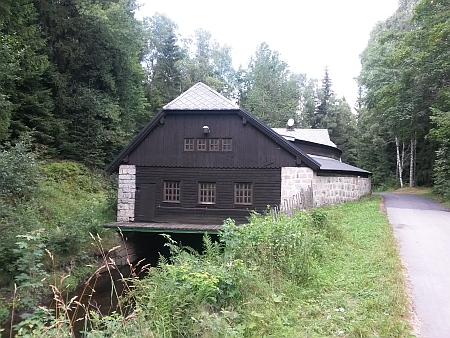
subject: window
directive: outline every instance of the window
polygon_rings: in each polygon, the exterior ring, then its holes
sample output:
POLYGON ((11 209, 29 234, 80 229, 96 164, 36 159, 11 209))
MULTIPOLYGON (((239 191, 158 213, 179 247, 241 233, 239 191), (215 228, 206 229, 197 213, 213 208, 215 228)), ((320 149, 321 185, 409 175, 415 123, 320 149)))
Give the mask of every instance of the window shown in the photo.
POLYGON ((222 141, 222 151, 232 151, 232 139, 230 138, 223 138, 222 141))
POLYGON ((252 203, 253 187, 252 183, 235 183, 234 190, 234 203, 240 205, 251 205, 252 203))
POLYGON ((192 138, 185 138, 184 141, 184 151, 194 151, 194 139, 192 138))
POLYGON ((165 202, 180 203, 180 182, 178 181, 164 181, 163 188, 163 201, 165 202))
POLYGON ((216 184, 214 183, 199 183, 198 194, 198 203, 201 204, 215 204, 216 200, 216 184))
POLYGON ((206 145, 207 145, 206 139, 197 139, 197 150, 200 151, 206 151, 207 149, 206 145))
POLYGON ((220 139, 214 138, 210 139, 209 140, 209 151, 218 151, 220 150, 219 146, 220 142, 219 144, 220 139))

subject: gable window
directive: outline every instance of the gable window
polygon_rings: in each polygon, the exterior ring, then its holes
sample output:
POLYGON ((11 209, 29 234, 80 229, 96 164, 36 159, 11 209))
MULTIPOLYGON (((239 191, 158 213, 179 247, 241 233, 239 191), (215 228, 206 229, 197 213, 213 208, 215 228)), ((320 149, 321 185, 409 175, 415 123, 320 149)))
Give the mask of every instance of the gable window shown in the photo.
POLYGON ((198 203, 201 204, 215 204, 216 202, 216 183, 209 183, 201 182, 200 184, 199 182, 198 193, 198 203))
POLYGON ((185 138, 184 141, 184 151, 194 151, 194 139, 192 138, 185 138))
POLYGON ((234 203, 238 205, 250 205, 254 202, 252 200, 253 198, 253 184, 251 183, 235 183, 234 188, 234 203))
POLYGON ((207 139, 199 139, 201 138, 197 139, 197 150, 200 151, 206 151, 207 149, 207 139))
POLYGON ((212 138, 210 139, 209 140, 209 151, 219 151, 220 149, 219 145, 220 143, 220 139, 216 138, 212 138))
POLYGON ((232 151, 232 139, 230 138, 223 138, 222 141, 222 151, 232 151))
POLYGON ((163 202, 181 203, 180 202, 180 181, 164 181, 163 184, 163 202))

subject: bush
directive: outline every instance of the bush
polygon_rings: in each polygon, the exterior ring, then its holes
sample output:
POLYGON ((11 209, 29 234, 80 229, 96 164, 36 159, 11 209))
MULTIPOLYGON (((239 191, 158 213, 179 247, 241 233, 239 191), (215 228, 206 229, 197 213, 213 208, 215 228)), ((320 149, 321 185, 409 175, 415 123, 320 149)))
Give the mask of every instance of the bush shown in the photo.
MULTIPOLYGON (((300 284, 309 281, 313 261, 321 256, 320 246, 322 239, 311 225, 313 220, 308 212, 298 212, 292 217, 282 215, 276 219, 269 215, 263 216, 254 213, 247 224, 238 227, 230 220, 224 224, 221 236, 226 248, 226 253, 237 259, 242 259, 248 264, 257 266, 266 273, 268 278, 273 278, 278 274, 282 274, 300 284)), ((320 222, 325 223, 325 214, 320 222)))
POLYGON ((0 166, 2 173, 0 176, 0 199, 9 202, 30 196, 37 186, 38 178, 38 169, 35 155, 31 151, 31 143, 32 141, 30 136, 24 136, 14 145, 8 144, 4 147, 0 149, 0 166))

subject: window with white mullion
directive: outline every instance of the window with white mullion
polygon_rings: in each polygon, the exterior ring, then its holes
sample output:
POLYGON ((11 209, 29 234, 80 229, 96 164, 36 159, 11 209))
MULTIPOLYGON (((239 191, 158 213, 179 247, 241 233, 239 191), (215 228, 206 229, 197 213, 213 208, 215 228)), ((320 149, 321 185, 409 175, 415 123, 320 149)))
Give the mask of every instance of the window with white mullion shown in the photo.
POLYGON ((252 200, 253 198, 253 184, 251 183, 235 183, 234 196, 234 203, 238 205, 250 205, 254 202, 252 200))
POLYGON ((215 204, 216 202, 216 183, 209 183, 201 182, 200 184, 199 182, 198 193, 198 203, 201 204, 215 204))
POLYGON ((180 203, 180 182, 178 181, 164 181, 163 188, 163 201, 166 202, 176 203, 180 203))

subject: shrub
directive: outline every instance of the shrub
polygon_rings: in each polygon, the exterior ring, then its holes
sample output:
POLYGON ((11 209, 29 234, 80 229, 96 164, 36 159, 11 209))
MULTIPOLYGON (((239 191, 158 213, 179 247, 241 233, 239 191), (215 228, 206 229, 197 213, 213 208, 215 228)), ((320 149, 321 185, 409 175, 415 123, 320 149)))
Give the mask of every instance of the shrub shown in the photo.
POLYGON ((36 187, 38 179, 38 169, 35 155, 31 151, 31 138, 29 135, 21 138, 15 145, 7 144, 4 148, 0 148, 0 166, 2 173, 0 176, 0 200, 2 199, 10 202, 17 199, 29 197, 36 187))
POLYGON ((243 259, 246 263, 256 266, 266 273, 268 278, 275 278, 277 274, 282 274, 300 284, 309 281, 312 264, 315 259, 321 256, 320 249, 321 237, 309 226, 312 221, 309 212, 298 212, 292 217, 282 215, 275 220, 271 215, 262 216, 254 213, 247 224, 240 226, 235 226, 233 221, 229 220, 223 225, 221 238, 225 245, 226 253, 234 258, 243 259))

